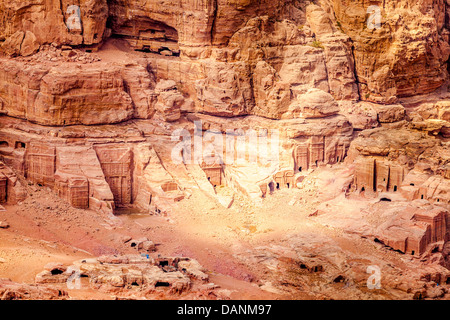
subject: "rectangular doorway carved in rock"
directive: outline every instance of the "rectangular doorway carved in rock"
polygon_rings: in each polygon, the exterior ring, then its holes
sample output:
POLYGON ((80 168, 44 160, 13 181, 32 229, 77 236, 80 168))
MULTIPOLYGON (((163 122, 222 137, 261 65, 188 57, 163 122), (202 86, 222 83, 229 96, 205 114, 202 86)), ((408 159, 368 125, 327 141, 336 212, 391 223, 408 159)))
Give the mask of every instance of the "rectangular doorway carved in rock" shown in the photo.
POLYGON ((7 178, 3 175, 0 174, 0 203, 6 203, 7 199, 7 178))

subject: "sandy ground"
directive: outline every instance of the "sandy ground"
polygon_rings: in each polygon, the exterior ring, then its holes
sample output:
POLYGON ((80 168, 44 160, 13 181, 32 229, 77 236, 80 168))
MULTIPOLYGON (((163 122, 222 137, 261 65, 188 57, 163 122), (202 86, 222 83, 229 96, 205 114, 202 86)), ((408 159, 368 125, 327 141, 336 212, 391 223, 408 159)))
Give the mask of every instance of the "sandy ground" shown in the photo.
MULTIPOLYGON (((197 218, 188 222, 189 216, 165 217, 151 216, 144 214, 120 215, 114 219, 89 210, 79 210, 71 208, 48 189, 44 187, 33 186, 34 190, 24 203, 14 206, 6 206, 6 211, 0 213, 0 219, 9 223, 11 228, 0 230, 0 278, 7 278, 20 283, 33 283, 35 277, 48 262, 60 262, 69 264, 75 260, 104 254, 127 253, 137 253, 122 241, 124 235, 136 238, 146 236, 157 244, 158 254, 170 256, 178 255, 196 258, 209 270, 211 282, 231 291, 233 298, 256 299, 266 298, 271 299, 275 296, 262 290, 255 284, 247 280, 253 280, 247 267, 233 261, 227 242, 221 240, 222 226, 218 226, 217 219, 205 221, 207 225, 214 226, 205 232, 198 232, 197 218), (208 237, 214 229, 212 238, 208 237)), ((82 298, 83 294, 79 292, 71 292, 71 296, 82 298)))
MULTIPOLYGON (((395 253, 384 250, 372 243, 359 237, 350 237, 338 229, 328 227, 309 216, 328 195, 320 193, 316 187, 279 190, 269 197, 259 206, 236 194, 234 203, 228 210, 198 190, 193 192, 191 198, 180 201, 171 216, 153 216, 143 213, 121 211, 120 215, 113 217, 99 214, 89 210, 81 210, 72 208, 47 188, 34 185, 28 185, 29 196, 22 204, 6 207, 6 211, 0 213, 0 220, 9 222, 10 228, 0 230, 0 277, 23 283, 33 283, 35 276, 50 262, 70 263, 81 258, 111 254, 137 253, 123 241, 125 236, 136 238, 145 236, 157 244, 157 253, 166 256, 187 256, 198 260, 208 271, 210 281, 229 291, 231 299, 304 299, 313 298, 307 290, 298 289, 281 291, 271 286, 270 279, 282 283, 287 281, 278 278, 286 276, 274 260, 270 257, 271 251, 283 259, 295 258, 292 248, 301 254, 303 246, 310 251, 314 241, 324 241, 323 247, 330 243, 342 250, 362 256, 398 260, 393 263, 401 263, 395 253), (310 243, 298 245, 288 239, 306 238, 310 243), (274 268, 280 273, 277 277, 270 271, 274 268)), ((71 297, 83 299, 89 298, 108 299, 109 295, 87 290, 70 292, 71 297)), ((312 175, 311 181, 320 178, 312 175)), ((339 167, 332 170, 345 170, 339 167)))

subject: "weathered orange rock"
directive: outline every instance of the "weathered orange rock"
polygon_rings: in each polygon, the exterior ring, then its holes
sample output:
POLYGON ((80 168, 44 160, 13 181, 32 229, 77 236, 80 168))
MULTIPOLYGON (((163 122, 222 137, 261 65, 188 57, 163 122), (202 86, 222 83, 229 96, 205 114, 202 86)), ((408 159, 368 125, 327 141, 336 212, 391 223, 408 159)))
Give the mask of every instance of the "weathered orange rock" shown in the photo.
POLYGON ((108 17, 108 6, 106 0, 93 1, 83 0, 75 4, 66 0, 50 2, 41 0, 33 1, 13 1, 0 3, 0 12, 2 12, 3 18, 0 22, 0 39, 6 40, 2 47, 2 51, 8 55, 27 55, 31 54, 39 48, 39 45, 51 43, 73 45, 91 45, 100 43, 103 39, 106 28, 106 21, 108 17), (70 24, 74 18, 79 18, 81 29, 74 23, 70 24))
POLYGON ((420 256, 424 253, 429 245, 441 241, 447 241, 449 236, 448 211, 442 208, 437 207, 429 208, 411 207, 401 212, 392 219, 379 226, 377 238, 386 245, 402 252, 420 256))
POLYGON ((395 101, 397 97, 403 97, 432 92, 441 86, 448 77, 446 63, 449 53, 448 39, 445 35, 449 26, 445 24, 445 14, 448 4, 444 1, 435 2, 430 0, 417 2, 407 0, 403 1, 388 1, 379 6, 380 28, 368 28, 368 17, 378 15, 377 10, 368 15, 369 4, 363 1, 336 0, 331 3, 338 24, 347 35, 353 40, 355 48, 354 52, 356 67, 356 71, 360 84, 360 91, 361 99, 378 102, 391 103, 395 101))

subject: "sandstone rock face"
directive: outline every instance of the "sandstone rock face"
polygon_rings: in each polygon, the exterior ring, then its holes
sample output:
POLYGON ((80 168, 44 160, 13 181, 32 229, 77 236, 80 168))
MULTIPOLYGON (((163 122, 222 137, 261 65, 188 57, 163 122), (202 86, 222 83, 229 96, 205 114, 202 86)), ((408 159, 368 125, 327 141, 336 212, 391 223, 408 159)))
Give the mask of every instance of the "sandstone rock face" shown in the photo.
POLYGON ((24 33, 21 31, 17 31, 2 44, 2 49, 5 53, 6 54, 10 56, 15 56, 20 55, 20 48, 24 38, 24 33))
POLYGON ((448 25, 445 18, 448 5, 445 1, 387 1, 377 8, 381 11, 376 11, 368 15, 369 6, 363 1, 336 0, 330 2, 336 17, 336 21, 354 42, 355 67, 361 93, 361 99, 377 102, 388 103, 394 102, 396 98, 432 92, 441 86, 448 78, 446 62, 449 54, 448 33, 448 25), (368 27, 368 16, 375 17, 379 15, 381 24, 380 28, 368 27))
POLYGON ((100 289, 109 292, 116 292, 133 287, 138 288, 139 294, 144 297, 148 294, 162 289, 171 293, 181 294, 190 290, 194 282, 199 281, 200 283, 208 281, 208 276, 203 272, 203 268, 196 260, 182 257, 161 257, 156 258, 145 255, 101 256, 96 259, 89 259, 77 261, 72 265, 68 266, 56 263, 48 264, 43 271, 36 276, 36 284, 51 284, 66 283, 75 273, 79 276, 86 276, 89 280, 89 286, 97 290, 100 289))
POLYGON ((284 116, 289 116, 303 118, 321 118, 337 114, 339 111, 338 104, 331 95, 323 91, 316 89, 310 89, 305 94, 297 96, 297 100, 290 105, 289 110, 284 116))
POLYGON ((37 69, 23 70, 19 64, 13 63, 5 66, 2 81, 1 99, 8 115, 24 118, 31 121, 45 125, 97 124, 104 123, 115 123, 123 121, 132 117, 134 112, 131 97, 124 91, 123 82, 118 69, 104 70, 101 66, 97 69, 79 69, 75 67, 71 69, 67 67, 46 68, 38 67, 37 69), (20 83, 21 78, 25 81, 20 83))
POLYGON ((156 86, 155 91, 158 95, 158 100, 155 106, 156 110, 160 113, 165 121, 171 122, 175 121, 179 119, 181 115, 181 107, 184 102, 184 97, 177 90, 175 81, 168 81, 163 82, 159 82, 156 86))
POLYGON ((41 0, 33 1, 17 1, 3 2, 0 6, 0 10, 2 13, 2 20, 0 20, 0 39, 6 40, 2 47, 2 51, 8 55, 12 56, 20 54, 25 55, 31 54, 42 44, 49 44, 53 42, 60 44, 75 45, 89 45, 96 44, 101 42, 106 28, 106 21, 108 17, 108 8, 106 0, 94 1, 84 0, 79 2, 75 8, 70 1, 49 2, 41 0), (74 23, 78 19, 79 23, 74 23))
POLYGON ((55 181, 55 188, 58 192, 61 198, 65 199, 73 206, 77 208, 90 208, 102 211, 110 212, 114 206, 114 196, 108 184, 95 151, 93 148, 81 147, 61 147, 56 149, 56 161, 54 177, 55 181))
POLYGON ((354 188, 357 192, 363 192, 367 195, 376 195, 387 191, 400 193, 409 200, 420 199, 425 199, 435 202, 449 203, 448 184, 448 148, 447 144, 441 144, 440 140, 430 137, 426 134, 406 129, 388 129, 378 128, 363 134, 353 142, 349 152, 349 159, 356 159, 355 183, 354 188))
POLYGON ((69 72, 66 67, 64 71, 56 69, 44 76, 41 81, 41 90, 34 103, 35 110, 39 110, 37 114, 30 113, 28 116, 29 120, 39 122, 43 124, 55 124, 59 125, 82 124, 115 123, 125 120, 131 117, 133 109, 131 104, 133 100, 123 91, 123 82, 120 81, 120 73, 117 69, 106 72, 101 69, 73 71, 69 72), (62 102, 60 105, 54 104, 54 100, 62 102), (45 114, 46 114, 51 117, 47 120, 45 114), (72 96, 70 92, 77 92, 72 96), (54 98, 59 96, 59 100, 54 98))
MULTIPOLYGON (((42 34, 27 25, 20 28, 4 42, 4 51, 10 56, 33 54, 39 46, 50 42, 56 45, 89 45, 100 42, 103 36, 106 23, 103 17, 104 6, 109 8, 112 35, 124 37, 134 48, 167 53, 184 56, 183 61, 176 60, 166 66, 166 72, 173 73, 183 71, 183 79, 171 75, 165 79, 183 82, 183 96, 190 96, 197 111, 220 116, 239 116, 253 114, 279 119, 288 109, 290 100, 312 88, 317 88, 332 94, 335 99, 358 99, 358 94, 349 38, 337 32, 324 10, 317 6, 307 10, 312 18, 307 19, 305 4, 278 1, 259 4, 249 1, 234 4, 218 2, 177 3, 169 7, 156 1, 148 3, 113 1, 107 4, 100 2, 80 4, 82 28, 81 34, 68 33, 75 38, 59 37, 52 33, 48 33, 48 39, 41 39, 42 34), (99 14, 100 18, 93 22, 89 20, 92 14, 99 14), (193 12, 187 19, 186 9, 193 12), (279 15, 288 19, 279 21, 279 15), (320 40, 315 40, 315 31, 320 40), (317 15, 325 18, 316 20, 317 15)), ((126 84, 131 86, 125 88, 135 104, 134 118, 151 118, 154 113, 155 96, 148 89, 155 87, 144 75, 138 82, 128 75, 139 71, 128 66, 122 72, 126 84), (133 90, 135 84, 139 90, 133 90)), ((99 117, 98 122, 110 123, 124 120, 129 109, 129 99, 121 96, 121 87, 114 100, 122 107, 116 119, 99 117)), ((62 2, 62 8, 55 8, 57 21, 60 12, 66 10, 66 5, 62 2)), ((105 97, 92 91, 98 100, 106 101, 105 97)), ((167 105, 180 104, 178 97, 167 105)), ((173 108, 160 103, 158 109, 173 108)), ((9 103, 5 103, 5 109, 10 108, 9 103)), ((67 106, 67 112, 71 112, 71 106, 67 106)), ((73 110, 77 115, 81 110, 73 110)), ((168 117, 176 119, 176 114, 168 117)), ((64 105, 71 104, 63 100, 64 105)))
POLYGON ((434 208, 409 208, 399 214, 392 219, 379 226, 377 236, 380 241, 396 250, 418 256, 422 255, 430 244, 434 243, 447 241, 449 236, 448 231, 448 211, 442 208, 436 207, 434 208))
POLYGON ((64 300, 68 299, 68 295, 66 291, 58 289, 40 285, 32 285, 22 284, 11 281, 8 279, 0 279, 0 300, 64 300))
POLYGON ((145 30, 151 28, 163 31, 168 34, 175 29, 179 43, 191 54, 196 54, 200 51, 195 48, 210 45, 225 45, 236 30, 251 17, 269 13, 273 16, 284 14, 296 15, 301 14, 300 5, 293 1, 268 1, 258 2, 253 0, 219 1, 194 0, 186 1, 172 1, 169 6, 163 1, 136 1, 132 3, 121 0, 115 0, 108 3, 111 13, 113 33, 126 34, 132 34, 141 28, 145 30))
MULTIPOLYGON (((17 203, 24 200, 26 197, 26 192, 20 181, 18 179, 17 174, 2 162, 0 162, 0 203, 16 204, 17 203)), ((0 152, 10 152, 10 150, 4 150, 7 148, 1 148, 2 150, 0 152)))
MULTIPOLYGON (((330 92, 338 99, 361 99, 379 102, 393 102, 396 98, 434 91, 443 84, 447 77, 446 64, 449 55, 448 34, 448 24, 445 18, 448 5, 445 1, 422 1, 416 4, 405 0, 400 3, 390 1, 380 8, 381 24, 379 28, 370 27, 367 14, 368 8, 364 2, 330 1, 310 5, 293 1, 277 1, 258 3, 251 1, 232 2, 214 1, 175 2, 168 6, 163 2, 157 1, 131 3, 117 0, 109 2, 103 1, 82 1, 76 11, 66 1, 46 7, 42 1, 36 1, 28 5, 14 1, 2 6, 6 16, 0 28, 4 40, 3 51, 10 56, 31 54, 42 44, 54 42, 59 44, 90 45, 99 43, 110 34, 122 36, 133 40, 134 47, 142 49, 148 47, 157 52, 166 51, 179 54, 179 46, 184 55, 193 58, 204 58, 213 57, 216 73, 225 68, 216 62, 227 56, 236 57, 238 61, 265 61, 281 49, 289 56, 289 46, 305 44, 305 40, 323 51, 321 55, 327 67, 325 71, 330 92), (233 50, 220 50, 216 53, 215 46, 231 46, 233 50), (164 38, 167 43, 154 49, 154 43, 164 38), (70 22, 79 20, 82 28, 72 28, 70 22), (242 47, 237 52, 235 44, 244 37, 248 40, 240 41, 242 47), (271 49, 260 50, 267 46, 267 42, 272 42, 271 49), (264 44, 259 43, 262 37, 270 39, 264 44), (281 48, 272 45, 280 41, 284 44, 281 48), (111 31, 106 33, 108 16, 111 31), (282 18, 273 25, 268 21, 282 18), (358 77, 360 95, 355 84, 358 77), (352 54, 352 41, 356 46, 352 54), (253 17, 266 16, 262 19, 253 17)), ((226 72, 232 76, 252 72, 243 64, 226 72)), ((235 100, 240 91, 226 95, 235 100)), ((244 94, 245 102, 253 97, 244 94)), ((289 63, 291 71, 294 65, 289 63)))
MULTIPOLYGON (((260 182, 292 169, 297 173, 323 164, 341 162, 346 156, 352 133, 346 119, 337 115, 343 113, 354 129, 360 130, 383 126, 400 127, 411 118, 409 129, 447 137, 450 133, 446 100, 421 105, 408 114, 402 104, 392 104, 397 98, 434 91, 447 79, 448 44, 445 15, 448 5, 442 1, 433 4, 434 11, 427 11, 431 3, 424 1, 417 4, 388 2, 381 8, 382 18, 381 28, 368 28, 368 19, 364 2, 324 1, 319 3, 238 1, 234 2, 176 2, 170 6, 160 1, 118 1, 81 1, 79 12, 64 2, 43 8, 44 3, 37 1, 27 6, 14 2, 2 5, 7 18, 2 23, 3 52, 10 56, 33 56, 1 61, 3 67, 0 72, 0 108, 4 114, 48 126, 93 125, 121 123, 135 118, 178 123, 185 113, 199 113, 222 117, 239 117, 251 115, 274 119, 295 120, 287 132, 284 151, 295 156, 282 156, 281 164, 272 173, 265 173, 260 182), (111 63, 86 59, 63 45, 81 45, 89 49, 111 36, 122 37, 132 48, 160 54, 111 63), (327 125, 336 125, 338 129, 326 129, 327 125), (328 119, 322 123, 308 119, 328 119), (33 23, 42 19, 44 23, 33 23)), ((27 152, 14 149, 14 167, 34 181, 52 186, 57 184, 62 196, 84 208, 91 201, 109 202, 121 197, 114 205, 124 205, 146 196, 138 190, 148 184, 148 194, 157 194, 150 178, 136 186, 138 180, 107 183, 113 196, 90 175, 77 176, 74 169, 67 170, 63 149, 52 145, 42 145, 29 139, 30 147, 27 152), (41 165, 40 169, 29 169, 25 164, 38 158, 41 153, 58 160, 57 164, 41 165), (75 190, 81 190, 91 184, 97 184, 99 196, 75 196, 75 190)), ((399 189, 415 164, 424 172, 428 159, 414 159, 414 153, 434 147, 439 142, 402 133, 392 138, 389 130, 377 130, 374 137, 362 136, 354 141, 349 161, 359 160, 354 188, 367 194, 399 189), (412 137, 422 146, 401 144, 412 137)), ((110 177, 101 157, 110 154, 109 148, 95 147, 97 154, 106 180, 110 177)), ((127 156, 122 164, 130 171, 136 165, 146 175, 144 162, 136 164, 127 156)), ((446 179, 446 169, 434 162, 431 172, 446 179)), ((167 189, 172 180, 167 177, 156 182, 167 189)), ((283 175, 280 185, 295 184, 283 175)), ((92 154, 92 144, 88 143, 87 153, 92 154)), ((408 196, 421 192, 408 190, 408 196)), ((234 181, 238 185, 247 183, 234 181)))

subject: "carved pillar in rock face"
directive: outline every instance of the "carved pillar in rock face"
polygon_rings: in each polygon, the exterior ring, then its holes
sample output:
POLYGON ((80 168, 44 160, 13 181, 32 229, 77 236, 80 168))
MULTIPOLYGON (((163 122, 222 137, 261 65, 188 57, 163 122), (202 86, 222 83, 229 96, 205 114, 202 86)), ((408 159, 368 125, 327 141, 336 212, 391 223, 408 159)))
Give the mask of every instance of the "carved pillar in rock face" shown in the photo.
POLYGON ((22 175, 25 175, 25 148, 18 148, 13 151, 13 159, 12 166, 16 171, 18 173, 22 175))
POLYGON ((277 189, 281 189, 283 187, 284 183, 284 174, 283 172, 279 172, 274 175, 275 187, 277 189))
POLYGON ((336 146, 336 163, 343 162, 346 156, 347 148, 346 144, 344 143, 341 144, 340 141, 336 146))
POLYGON ((304 145, 300 145, 295 148, 294 152, 295 166, 295 170, 299 172, 301 172, 309 169, 309 145, 306 143, 302 144, 304 145))
POLYGON ((259 185, 262 195, 263 198, 266 197, 267 193, 268 185, 266 183, 263 183, 259 184, 259 185))
POLYGON ((290 188, 292 188, 294 185, 294 171, 290 170, 286 170, 284 174, 284 181, 285 187, 290 188))
POLYGON ((5 175, 0 174, 0 203, 5 203, 7 200, 7 179, 5 175))
POLYGON ((310 157, 310 165, 313 166, 317 167, 320 163, 323 163, 324 159, 324 137, 320 137, 314 136, 311 138, 310 157))
POLYGON ((379 192, 387 192, 389 187, 390 168, 389 164, 386 163, 381 161, 376 161, 376 190, 379 192))
POLYGON ((390 168, 389 181, 388 190, 392 192, 397 192, 402 183, 404 179, 404 171, 403 167, 391 165, 390 168))
POLYGON ((375 159, 371 158, 363 159, 360 160, 356 163, 355 184, 358 192, 365 192, 365 194, 373 194, 374 192, 375 165, 375 159))

